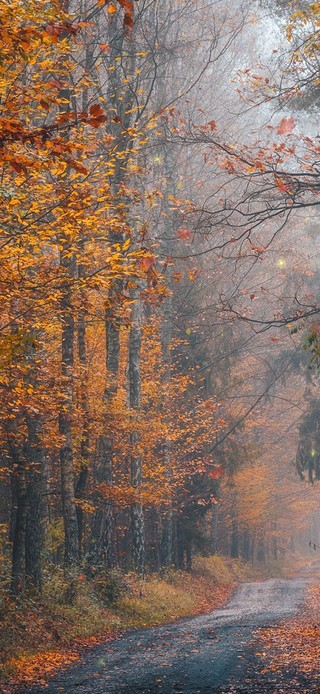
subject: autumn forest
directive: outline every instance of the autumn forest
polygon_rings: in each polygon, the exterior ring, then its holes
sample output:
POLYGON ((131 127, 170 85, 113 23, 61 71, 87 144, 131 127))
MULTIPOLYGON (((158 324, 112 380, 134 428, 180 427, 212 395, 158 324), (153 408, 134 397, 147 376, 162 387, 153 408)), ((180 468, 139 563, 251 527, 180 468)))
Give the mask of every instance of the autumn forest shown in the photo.
MULTIPOLYGON (((320 362, 319 283, 319 139, 318 132, 320 3, 304 1, 154 0, 4 0, 0 1, 0 196, 1 218, 0 249, 0 442, 0 612, 5 622, 6 658, 16 657, 11 642, 23 643, 21 634, 8 638, 19 604, 26 624, 33 621, 41 604, 61 592, 63 605, 72 607, 89 599, 109 607, 133 594, 139 599, 148 580, 173 581, 207 571, 212 560, 263 574, 313 558, 320 546, 320 410, 318 366, 320 362)), ((84 635, 99 633, 97 624, 90 625, 84 635)))

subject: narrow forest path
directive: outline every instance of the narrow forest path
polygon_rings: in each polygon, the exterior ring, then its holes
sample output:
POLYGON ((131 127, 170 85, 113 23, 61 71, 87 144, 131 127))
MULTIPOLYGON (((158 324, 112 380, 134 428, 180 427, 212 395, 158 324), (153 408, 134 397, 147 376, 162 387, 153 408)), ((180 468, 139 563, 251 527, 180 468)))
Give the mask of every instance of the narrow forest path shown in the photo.
POLYGON ((285 676, 270 672, 261 672, 266 665, 257 654, 254 632, 259 627, 272 627, 297 614, 306 594, 307 587, 315 577, 315 566, 310 570, 306 569, 292 580, 274 579, 241 585, 225 608, 208 614, 165 626, 132 631, 113 641, 96 647, 86 654, 82 662, 74 665, 50 681, 49 686, 44 690, 38 687, 27 690, 29 694, 39 694, 44 691, 48 694, 57 694, 61 692, 85 694, 129 693, 196 694, 208 692, 254 692, 258 694, 279 692, 308 692, 319 691, 303 677, 287 670, 285 676))

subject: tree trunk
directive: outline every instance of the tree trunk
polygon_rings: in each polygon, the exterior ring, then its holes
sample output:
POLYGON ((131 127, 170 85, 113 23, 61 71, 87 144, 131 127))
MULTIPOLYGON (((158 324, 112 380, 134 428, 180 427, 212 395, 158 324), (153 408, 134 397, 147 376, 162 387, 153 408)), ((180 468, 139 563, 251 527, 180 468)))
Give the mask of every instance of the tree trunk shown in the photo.
POLYGON ((216 504, 212 504, 211 511, 211 550, 213 554, 217 553, 218 531, 218 523, 219 507, 218 503, 214 503, 216 504))
POLYGON ((27 417, 28 440, 25 446, 26 472, 27 510, 26 525, 26 579, 27 585, 41 591, 42 585, 42 578, 41 563, 44 540, 44 535, 42 521, 42 491, 43 449, 40 437, 42 428, 40 416, 27 417))
MULTIPOLYGON (((88 381, 87 364, 86 341, 86 297, 84 291, 81 294, 81 305, 78 316, 78 351, 80 366, 80 404, 82 419, 82 431, 80 449, 80 471, 75 490, 75 498, 80 501, 84 499, 88 476, 88 471, 90 448, 90 431, 88 397, 88 381)), ((81 558, 83 548, 84 514, 83 509, 79 503, 76 507, 79 543, 79 554, 81 558)), ((84 277, 84 272, 83 267, 80 263, 78 270, 79 277, 84 277)))
POLYGON ((232 522, 231 542, 230 549, 230 556, 233 558, 238 558, 239 556, 239 541, 238 524, 236 519, 235 518, 232 522))
POLYGON ((273 559, 277 561, 278 557, 278 549, 277 530, 277 522, 273 520, 272 525, 273 534, 272 537, 272 551, 273 559))
POLYGON ((25 575, 25 553, 26 531, 27 509, 27 495, 25 473, 24 467, 20 461, 17 462, 16 481, 16 501, 17 505, 14 528, 13 538, 12 561, 11 592, 15 595, 21 593, 24 587, 25 575))
MULTIPOLYGON (((72 565, 79 562, 79 540, 78 525, 75 498, 75 485, 73 461, 72 436, 73 379, 73 373, 74 355, 73 351, 74 331, 74 321, 71 303, 71 296, 70 279, 67 278, 63 291, 61 303, 62 341, 61 347, 62 359, 62 371, 64 396, 59 416, 59 431, 62 438, 62 443, 60 450, 62 506, 64 523, 65 539, 65 554, 64 559, 66 565, 72 565)), ((70 278, 72 270, 70 260, 67 253, 62 256, 61 263, 70 278)))
MULTIPOLYGON (((139 499, 139 492, 142 481, 142 460, 138 449, 140 436, 137 431, 130 434, 131 454, 131 483, 135 490, 136 494, 136 499, 131 508, 131 530, 132 552, 132 565, 133 569, 141 574, 144 574, 145 558, 145 542, 144 519, 143 508, 139 499)), ((129 367, 128 371, 129 381, 129 406, 132 414, 132 418, 138 425, 138 420, 140 408, 140 369, 141 335, 142 309, 140 300, 136 298, 132 311, 132 321, 130 330, 129 345, 129 367)))
MULTIPOLYGON (((120 347, 120 315, 114 311, 114 307, 117 303, 116 298, 122 289, 122 282, 114 282, 109 294, 109 304, 105 313, 106 339, 106 376, 105 399, 110 407, 111 418, 106 423, 106 433, 99 437, 98 460, 98 468, 96 478, 97 483, 104 483, 111 488, 113 481, 113 446, 112 401, 117 392, 118 384, 119 357, 120 347)), ((102 499, 97 494, 96 501, 99 506, 94 513, 91 537, 91 549, 90 554, 92 562, 102 561, 106 568, 110 568, 114 565, 116 551, 114 545, 114 521, 113 504, 111 499, 102 499)))
POLYGON ((243 554, 243 558, 247 563, 250 559, 250 535, 248 530, 243 531, 243 549, 242 556, 243 554))

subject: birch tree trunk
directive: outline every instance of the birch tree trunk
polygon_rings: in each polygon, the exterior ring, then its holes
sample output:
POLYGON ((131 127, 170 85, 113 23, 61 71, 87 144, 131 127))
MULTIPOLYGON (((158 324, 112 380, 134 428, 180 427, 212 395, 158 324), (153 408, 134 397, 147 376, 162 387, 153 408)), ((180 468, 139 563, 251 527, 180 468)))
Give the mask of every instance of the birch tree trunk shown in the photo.
MULTIPOLYGON (((81 298, 82 303, 78 316, 78 351, 80 366, 80 377, 81 381, 80 388, 80 405, 83 423, 82 424, 82 430, 80 448, 80 470, 75 489, 75 498, 79 500, 84 499, 88 476, 88 471, 90 447, 90 425, 89 416, 88 393, 87 357, 86 348, 86 318, 85 297, 83 294, 81 298)), ((76 509, 77 515, 79 546, 79 551, 80 557, 82 553, 84 522, 84 513, 81 505, 77 505, 76 509)), ((82 267, 79 267, 79 276, 83 276, 82 267)))
MULTIPOLYGON (((131 508, 131 530, 132 568, 140 574, 144 574, 145 562, 145 539, 144 516, 143 508, 139 498, 139 492, 142 482, 142 461, 139 449, 139 444, 140 436, 138 431, 133 431, 130 436, 131 460, 130 459, 131 471, 131 483, 135 490, 136 498, 131 508)), ((141 376, 140 371, 141 341, 142 307, 140 299, 137 297, 132 310, 132 320, 129 339, 129 362, 128 366, 129 388, 129 405, 132 415, 132 420, 137 422, 139 417, 141 398, 141 376)))
MULTIPOLYGON (((171 351, 173 312, 172 291, 172 271, 169 263, 166 273, 166 285, 169 291, 169 296, 166 297, 162 305, 162 324, 161 335, 163 366, 163 380, 165 384, 167 394, 170 390, 172 364, 171 351)), ((162 528, 161 551, 162 562, 163 566, 170 567, 173 563, 173 515, 172 500, 171 498, 162 516, 162 528)), ((162 253, 165 257, 169 257, 174 254, 173 243, 175 221, 172 212, 166 211, 164 225, 164 232, 161 244, 162 253)), ((167 194, 170 195, 175 195, 174 177, 174 162, 172 154, 166 147, 164 155, 164 166, 167 194)), ((167 439, 164 444, 163 449, 163 456, 167 479, 170 482, 172 476, 171 455, 171 448, 170 443, 167 439)), ((165 402, 166 413, 165 416, 169 421, 171 414, 165 402)))

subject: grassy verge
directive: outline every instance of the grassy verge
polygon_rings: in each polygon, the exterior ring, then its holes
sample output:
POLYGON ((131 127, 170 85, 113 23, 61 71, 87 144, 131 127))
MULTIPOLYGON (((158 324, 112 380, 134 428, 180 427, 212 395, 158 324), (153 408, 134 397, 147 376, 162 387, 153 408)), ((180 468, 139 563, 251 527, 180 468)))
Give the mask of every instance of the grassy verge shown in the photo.
POLYGON ((127 629, 152 626, 171 622, 181 618, 209 611, 225 604, 238 582, 281 574, 281 566, 270 566, 261 573, 261 569, 256 569, 237 560, 232 560, 218 556, 199 558, 195 561, 194 571, 191 575, 176 571, 169 571, 164 576, 152 575, 142 582, 134 575, 121 576, 116 574, 111 577, 101 575, 90 581, 83 575, 73 577, 72 600, 70 604, 70 584, 65 581, 62 571, 58 569, 45 577, 44 591, 40 600, 29 597, 18 603, 0 593, 0 692, 11 692, 17 684, 45 683, 46 679, 59 669, 79 659, 84 648, 106 640, 127 629))

